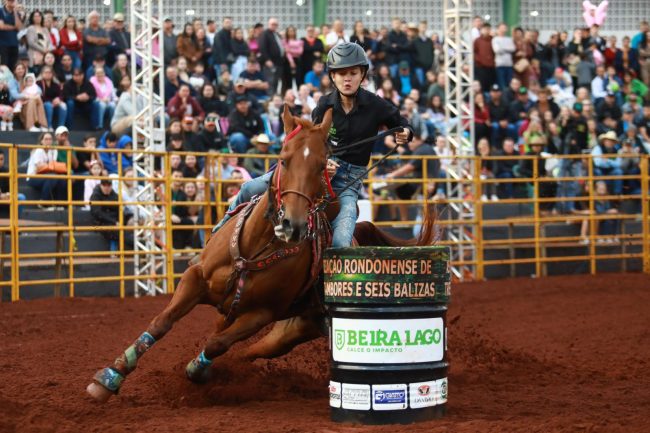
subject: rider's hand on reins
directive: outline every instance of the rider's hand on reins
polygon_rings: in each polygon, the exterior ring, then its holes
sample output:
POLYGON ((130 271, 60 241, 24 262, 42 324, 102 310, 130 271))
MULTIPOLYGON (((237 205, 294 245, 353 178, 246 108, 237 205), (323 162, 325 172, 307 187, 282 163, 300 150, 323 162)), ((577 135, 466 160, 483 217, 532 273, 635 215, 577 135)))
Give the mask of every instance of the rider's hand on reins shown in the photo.
POLYGON ((396 143, 398 146, 407 144, 409 140, 410 133, 409 129, 403 127, 402 132, 395 133, 395 139, 396 143))
POLYGON ((328 159, 327 162, 327 167, 326 167, 328 174, 329 177, 332 178, 335 176, 337 170, 340 165, 335 161, 331 159, 328 159))

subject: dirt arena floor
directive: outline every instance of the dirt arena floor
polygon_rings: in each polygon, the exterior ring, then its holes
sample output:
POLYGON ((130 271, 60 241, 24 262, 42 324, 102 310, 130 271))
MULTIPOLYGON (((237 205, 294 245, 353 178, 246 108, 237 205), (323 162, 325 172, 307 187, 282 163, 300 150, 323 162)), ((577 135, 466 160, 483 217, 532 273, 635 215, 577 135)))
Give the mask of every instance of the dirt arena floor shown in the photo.
POLYGON ((649 432, 650 424, 650 277, 639 274, 504 280, 453 285, 450 312, 450 362, 448 415, 442 419, 413 426, 373 427, 330 423, 327 388, 328 354, 325 338, 302 346, 280 359, 250 364, 237 360, 237 347, 215 364, 217 379, 200 387, 184 379, 184 365, 199 351, 214 322, 215 314, 212 308, 199 307, 176 326, 169 334, 141 359, 137 371, 127 378, 119 395, 102 406, 90 400, 83 391, 97 369, 108 365, 145 329, 149 321, 169 300, 165 297, 140 299, 58 299, 0 304, 0 432, 321 432, 486 432, 649 432))

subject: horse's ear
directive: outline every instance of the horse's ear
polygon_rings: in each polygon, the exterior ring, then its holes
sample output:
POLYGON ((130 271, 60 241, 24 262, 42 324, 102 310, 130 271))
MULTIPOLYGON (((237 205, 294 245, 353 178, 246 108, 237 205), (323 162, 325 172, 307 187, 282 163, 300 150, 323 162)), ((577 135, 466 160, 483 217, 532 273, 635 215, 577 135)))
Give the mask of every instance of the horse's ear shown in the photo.
POLYGON ((290 112, 287 104, 284 104, 284 110, 283 108, 282 118, 284 126, 284 130, 287 135, 295 129, 295 121, 293 117, 290 112))
POLYGON ((321 123, 319 127, 320 130, 324 137, 327 137, 332 123, 332 116, 333 110, 330 108, 324 113, 322 122, 321 123))

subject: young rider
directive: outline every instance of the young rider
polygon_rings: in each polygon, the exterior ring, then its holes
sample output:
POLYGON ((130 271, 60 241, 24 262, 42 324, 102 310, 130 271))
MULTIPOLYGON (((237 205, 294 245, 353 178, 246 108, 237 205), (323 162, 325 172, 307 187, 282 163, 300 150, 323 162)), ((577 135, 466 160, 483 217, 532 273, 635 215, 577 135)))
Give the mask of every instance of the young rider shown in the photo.
MULTIPOLYGON (((411 127, 406 119, 400 115, 399 109, 376 95, 361 88, 361 84, 367 75, 369 62, 362 47, 354 43, 341 43, 330 49, 327 60, 327 69, 336 90, 321 98, 312 113, 312 119, 315 124, 321 123, 324 114, 328 109, 333 108, 333 119, 329 134, 329 141, 333 149, 375 136, 382 125, 391 128, 402 126, 402 132, 395 134, 396 145, 406 144, 412 137, 411 127)), ((338 198, 340 210, 332 224, 333 230, 332 247, 347 247, 351 245, 357 216, 357 202, 363 179, 357 180, 351 187, 339 194, 349 182, 357 178, 364 172, 369 161, 374 142, 371 141, 362 145, 346 149, 328 161, 327 169, 331 177, 332 187, 338 198)), ((264 175, 244 183, 237 197, 230 205, 229 210, 233 210, 240 204, 248 201, 255 195, 261 194, 268 189, 272 175, 271 171, 264 175)), ((213 230, 214 233, 229 220, 230 216, 226 215, 213 230)))

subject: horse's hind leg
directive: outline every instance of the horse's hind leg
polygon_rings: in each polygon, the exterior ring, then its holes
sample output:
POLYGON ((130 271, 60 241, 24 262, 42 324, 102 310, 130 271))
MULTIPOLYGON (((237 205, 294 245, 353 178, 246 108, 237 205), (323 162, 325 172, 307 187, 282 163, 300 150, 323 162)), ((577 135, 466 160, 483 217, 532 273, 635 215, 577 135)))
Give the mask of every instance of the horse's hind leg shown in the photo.
POLYGON ((323 315, 315 313, 311 315, 298 316, 275 323, 273 329, 263 338, 251 346, 247 351, 245 355, 248 359, 253 360, 259 358, 274 358, 285 354, 289 352, 296 346, 319 337, 323 335, 320 326, 323 319, 323 315))
POLYGON ((203 278, 200 266, 193 266, 184 273, 170 302, 163 311, 154 318, 144 333, 116 359, 112 365, 97 372, 94 377, 94 381, 87 387, 87 391, 92 397, 101 402, 108 400, 113 394, 117 393, 126 376, 135 370, 138 359, 157 341, 161 339, 172 328, 173 324, 191 311, 203 298, 207 291, 207 286, 203 278))
POLYGON ((213 359, 223 354, 235 343, 250 337, 267 325, 272 322, 273 316, 271 312, 267 310, 254 310, 243 314, 235 319, 230 326, 222 330, 217 330, 209 339, 204 349, 198 356, 188 363, 186 370, 186 375, 191 381, 199 383, 204 382, 208 379, 209 368, 212 363, 213 359))

